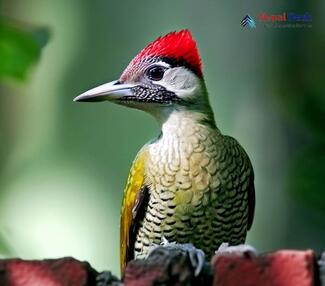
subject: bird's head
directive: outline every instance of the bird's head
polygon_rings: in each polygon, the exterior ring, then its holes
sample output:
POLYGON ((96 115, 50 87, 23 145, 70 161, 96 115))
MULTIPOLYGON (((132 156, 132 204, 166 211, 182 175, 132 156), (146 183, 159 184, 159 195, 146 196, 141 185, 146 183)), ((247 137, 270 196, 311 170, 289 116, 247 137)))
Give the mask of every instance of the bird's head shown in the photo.
POLYGON ((176 109, 198 109, 201 111, 209 107, 202 71, 201 61, 196 44, 189 30, 182 30, 178 32, 172 32, 162 37, 160 37, 145 47, 128 65, 118 80, 110 82, 89 90, 75 98, 74 101, 83 102, 112 101, 112 102, 143 110, 153 114, 157 117, 162 117, 167 114, 176 109))

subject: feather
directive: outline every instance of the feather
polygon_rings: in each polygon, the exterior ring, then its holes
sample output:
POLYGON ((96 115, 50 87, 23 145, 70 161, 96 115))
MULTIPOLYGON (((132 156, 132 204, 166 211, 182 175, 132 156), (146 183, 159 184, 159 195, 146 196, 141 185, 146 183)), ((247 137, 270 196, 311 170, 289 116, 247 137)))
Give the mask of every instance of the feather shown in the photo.
POLYGON ((131 168, 125 189, 124 194, 122 205, 120 221, 120 261, 121 273, 123 273, 127 262, 133 258, 134 246, 135 238, 142 215, 144 214, 143 209, 148 202, 147 201, 148 194, 147 190, 144 186, 144 167, 147 156, 146 150, 139 152, 131 168))
POLYGON ((132 72, 135 66, 137 66, 140 62, 154 57, 161 58, 166 58, 177 62, 181 62, 186 65, 192 68, 193 71, 200 77, 202 77, 202 65, 200 56, 197 47, 196 43, 191 34, 192 33, 188 30, 185 29, 177 32, 171 32, 164 36, 158 38, 145 47, 130 63, 123 73, 121 77, 122 80, 128 77, 128 74, 132 72))

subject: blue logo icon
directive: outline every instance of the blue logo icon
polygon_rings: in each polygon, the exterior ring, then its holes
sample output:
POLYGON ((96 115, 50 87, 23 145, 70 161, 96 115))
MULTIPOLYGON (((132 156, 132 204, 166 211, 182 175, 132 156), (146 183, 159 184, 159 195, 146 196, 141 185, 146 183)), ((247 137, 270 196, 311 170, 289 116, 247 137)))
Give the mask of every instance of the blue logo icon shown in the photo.
POLYGON ((256 28, 256 24, 254 20, 250 15, 246 15, 242 20, 241 22, 241 26, 246 27, 252 28, 256 28))

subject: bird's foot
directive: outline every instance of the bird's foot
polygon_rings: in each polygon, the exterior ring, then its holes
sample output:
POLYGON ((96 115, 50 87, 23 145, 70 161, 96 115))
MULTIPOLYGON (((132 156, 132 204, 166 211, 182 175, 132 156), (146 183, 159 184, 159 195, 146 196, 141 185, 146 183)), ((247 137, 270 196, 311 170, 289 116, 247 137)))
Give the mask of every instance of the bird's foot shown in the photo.
POLYGON ((175 242, 169 242, 166 238, 165 236, 162 236, 161 240, 160 245, 165 246, 169 246, 178 244, 174 241, 175 242))
POLYGON ((216 255, 229 254, 234 254, 232 253, 238 254, 256 256, 257 252, 255 248, 250 245, 246 244, 242 244, 233 246, 229 246, 229 243, 223 242, 215 253, 216 255))
POLYGON ((179 244, 176 242, 170 242, 163 236, 161 240, 161 241, 160 245, 154 244, 152 245, 150 250, 148 254, 148 256, 156 249, 162 246, 162 247, 173 250, 177 250, 184 254, 188 255, 191 264, 194 270, 194 275, 197 277, 201 272, 204 267, 205 263, 205 256, 204 252, 200 249, 196 248, 193 244, 189 243, 183 244, 179 244))
POLYGON ((99 273, 96 278, 96 286, 122 286, 122 284, 119 279, 115 276, 109 271, 104 271, 100 273, 99 273))

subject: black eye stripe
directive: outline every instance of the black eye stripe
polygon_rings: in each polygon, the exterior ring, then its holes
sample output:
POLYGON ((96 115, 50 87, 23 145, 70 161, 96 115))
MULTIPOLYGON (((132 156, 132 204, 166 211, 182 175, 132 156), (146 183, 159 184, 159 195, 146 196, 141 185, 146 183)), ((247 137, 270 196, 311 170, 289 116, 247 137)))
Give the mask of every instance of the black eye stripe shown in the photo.
MULTIPOLYGON (((199 77, 201 78, 202 76, 202 75, 200 76, 200 71, 196 68, 190 64, 185 60, 181 58, 176 59, 174 58, 169 57, 165 57, 159 56, 161 57, 151 57, 146 59, 147 61, 152 62, 157 62, 161 61, 167 64, 172 68, 177 67, 184 67, 191 71, 199 77)), ((162 68, 165 68, 161 66, 159 66, 162 68)))

